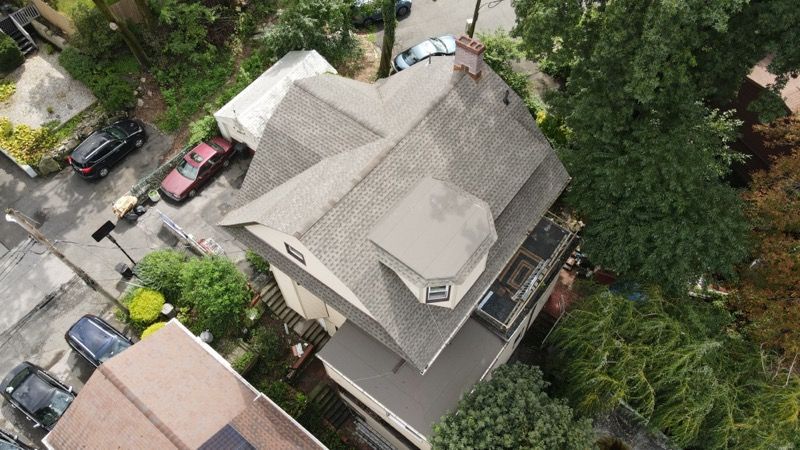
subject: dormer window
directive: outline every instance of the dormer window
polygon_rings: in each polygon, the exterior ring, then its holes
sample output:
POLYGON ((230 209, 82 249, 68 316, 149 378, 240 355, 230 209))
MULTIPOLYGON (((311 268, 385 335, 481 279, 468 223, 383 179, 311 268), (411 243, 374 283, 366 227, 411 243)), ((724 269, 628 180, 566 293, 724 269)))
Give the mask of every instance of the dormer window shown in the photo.
POLYGON ((383 264, 392 269, 415 296, 419 302, 449 308, 454 308, 485 268, 486 259, 490 248, 497 239, 492 213, 487 203, 453 184, 424 176, 381 219, 370 232, 369 238, 376 247, 378 258, 383 264))
POLYGON ((428 287, 426 291, 426 302, 431 303, 440 302, 449 300, 450 294, 450 285, 445 285, 441 286, 436 286, 428 287))
POLYGON ((285 243, 285 246, 287 253, 296 259, 305 266, 305 260, 303 254, 296 249, 292 247, 287 243, 285 243))

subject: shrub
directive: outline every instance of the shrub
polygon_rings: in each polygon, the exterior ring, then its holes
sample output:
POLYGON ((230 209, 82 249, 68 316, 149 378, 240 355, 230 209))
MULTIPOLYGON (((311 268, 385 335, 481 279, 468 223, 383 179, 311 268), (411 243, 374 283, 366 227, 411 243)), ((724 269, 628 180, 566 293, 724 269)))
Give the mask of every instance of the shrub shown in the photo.
POLYGON ((249 369, 258 357, 258 354, 250 351, 246 351, 235 360, 231 363, 233 369, 240 374, 242 374, 248 369, 249 369))
POLYGON ((3 102, 9 99, 14 93, 16 89, 15 83, 11 81, 0 82, 0 102, 3 102))
POLYGON ((297 391, 289 385, 283 381, 277 380, 260 385, 260 390, 290 415, 295 418, 300 416, 306 408, 308 404, 308 398, 301 392, 297 391))
POLYGON ((0 33, 0 72, 11 72, 24 63, 24 57, 18 48, 14 40, 9 36, 4 33, 0 33))
POLYGON ((157 322, 149 326, 143 331, 141 335, 141 339, 145 339, 146 338, 155 332, 159 330, 165 326, 167 322, 157 322))
POLYGON ((259 254, 251 250, 246 250, 246 259, 253 269, 255 271, 259 273, 268 273, 270 266, 268 262, 259 254))
POLYGON ((68 47, 59 55, 59 62, 71 76, 86 84, 107 111, 118 111, 133 107, 135 98, 133 92, 135 88, 135 81, 139 72, 138 64, 133 56, 125 52, 111 59, 95 59, 73 47, 68 47))
POLYGON ((162 308, 165 302, 164 296, 160 293, 151 289, 139 288, 133 292, 129 305, 130 318, 134 325, 141 327, 147 326, 155 322, 160 316, 162 308))
POLYGON ((218 134, 219 130, 217 126, 216 120, 213 115, 208 114, 193 122, 189 126, 189 136, 188 145, 193 145, 210 138, 218 134))
POLYGON ((152 252, 143 257, 135 267, 135 272, 137 276, 143 283, 148 288, 161 292, 169 303, 178 303, 181 298, 181 287, 180 274, 183 267, 187 260, 187 255, 181 252, 169 249, 152 252))
POLYGON ((265 327, 261 327, 253 331, 249 342, 254 351, 265 358, 269 362, 275 362, 281 360, 284 354, 286 349, 281 341, 281 337, 273 328, 265 327))
POLYGON ((0 117, 0 146, 7 150, 11 155, 14 160, 21 164, 36 165, 44 154, 56 144, 56 140, 52 132, 47 127, 39 128, 32 128, 24 124, 14 125, 8 118, 0 117))
POLYGON ((230 330, 238 326, 243 318, 244 311, 251 297, 247 281, 243 275, 230 260, 222 257, 205 257, 191 260, 184 265, 180 275, 182 303, 188 304, 194 307, 195 326, 209 330, 216 336, 224 336, 230 330))

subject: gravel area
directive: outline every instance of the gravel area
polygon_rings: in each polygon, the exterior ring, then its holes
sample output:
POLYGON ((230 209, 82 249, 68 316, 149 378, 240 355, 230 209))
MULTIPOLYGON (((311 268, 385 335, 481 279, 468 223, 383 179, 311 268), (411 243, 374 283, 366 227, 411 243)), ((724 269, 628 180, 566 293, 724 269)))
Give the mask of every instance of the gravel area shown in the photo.
POLYGON ((58 64, 58 52, 49 55, 41 50, 26 59, 25 63, 3 80, 16 82, 16 91, 7 101, 0 103, 0 116, 8 117, 15 124, 23 123, 33 127, 38 127, 47 122, 56 121, 63 123, 79 113, 96 101, 90 90, 80 82, 70 77, 64 68, 58 64))

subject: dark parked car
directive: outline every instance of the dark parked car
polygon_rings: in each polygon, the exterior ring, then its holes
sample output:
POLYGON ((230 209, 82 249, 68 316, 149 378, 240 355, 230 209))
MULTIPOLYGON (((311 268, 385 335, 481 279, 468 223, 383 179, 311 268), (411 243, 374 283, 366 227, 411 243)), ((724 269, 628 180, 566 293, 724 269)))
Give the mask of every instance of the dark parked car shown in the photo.
POLYGON ((27 361, 20 364, 9 373, 0 384, 2 394, 11 405, 22 412, 27 418, 35 423, 35 427, 40 427, 51 430, 76 397, 71 388, 58 381, 43 369, 27 361))
POLYGON ((406 50, 397 55, 393 61, 393 66, 396 71, 400 71, 406 69, 420 61, 432 56, 447 55, 454 55, 456 48, 456 36, 448 35, 438 37, 433 37, 406 50))
MULTIPOLYGON (((376 23, 382 22, 383 18, 379 0, 356 0, 352 12, 352 23, 357 26, 362 27, 368 27, 376 23)), ((396 0, 395 9, 396 17, 401 18, 405 17, 410 13, 412 5, 412 0, 396 0)))
POLYGON ((147 138, 144 127, 140 122, 129 119, 123 119, 99 131, 94 132, 75 148, 68 159, 68 161, 76 173, 85 178, 105 177, 113 165, 119 161, 131 151, 144 145, 147 138))
POLYGON ((21 440, 17 436, 0 429, 0 450, 35 450, 34 447, 29 446, 21 440))
POLYGON ((130 339, 99 317, 87 314, 77 321, 65 334, 65 338, 70 347, 91 364, 96 367, 110 358, 130 347, 133 343, 130 339))
POLYGON ((204 185, 221 169, 228 166, 237 147, 230 142, 221 137, 216 137, 207 142, 202 142, 185 155, 183 160, 167 176, 162 182, 160 189, 162 193, 173 200, 180 201, 188 197, 194 197, 200 189, 204 185))

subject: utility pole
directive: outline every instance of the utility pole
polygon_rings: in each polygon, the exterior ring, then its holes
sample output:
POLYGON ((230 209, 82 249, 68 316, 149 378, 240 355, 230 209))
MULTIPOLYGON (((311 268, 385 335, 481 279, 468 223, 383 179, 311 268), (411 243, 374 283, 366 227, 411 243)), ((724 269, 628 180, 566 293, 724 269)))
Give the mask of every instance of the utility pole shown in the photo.
POLYGON ((479 14, 479 10, 481 6, 481 0, 476 0, 476 3, 473 16, 472 21, 470 24, 468 31, 468 37, 473 38, 474 33, 479 14))
POLYGON ((72 270, 88 285, 94 290, 103 295, 121 309, 125 315, 128 315, 128 310, 118 299, 103 288, 98 283, 79 267, 74 264, 49 241, 34 224, 29 221, 26 216, 11 208, 5 210, 6 215, 5 217, 8 222, 12 222, 19 225, 34 239, 38 242, 47 247, 50 252, 57 257, 72 270))
POLYGON ((119 31, 123 39, 141 67, 145 69, 149 67, 150 63, 149 59, 146 54, 144 49, 134 34, 130 30, 125 22, 118 19, 113 13, 105 2, 105 0, 92 0, 96 7, 107 20, 112 30, 119 31))

